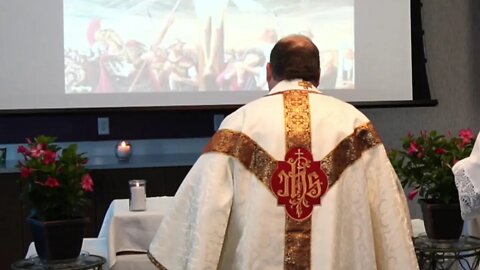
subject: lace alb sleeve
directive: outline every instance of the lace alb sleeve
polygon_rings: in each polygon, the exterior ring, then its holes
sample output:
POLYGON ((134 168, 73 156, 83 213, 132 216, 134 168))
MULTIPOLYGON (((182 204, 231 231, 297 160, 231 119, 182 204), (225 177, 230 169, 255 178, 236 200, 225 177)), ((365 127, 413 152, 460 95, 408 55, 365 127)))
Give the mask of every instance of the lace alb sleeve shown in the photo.
POLYGON ((461 215, 464 220, 472 219, 480 216, 480 193, 476 192, 473 184, 471 180, 467 174, 464 168, 462 168, 455 171, 455 183, 457 187, 459 195, 460 206, 461 210, 461 215))

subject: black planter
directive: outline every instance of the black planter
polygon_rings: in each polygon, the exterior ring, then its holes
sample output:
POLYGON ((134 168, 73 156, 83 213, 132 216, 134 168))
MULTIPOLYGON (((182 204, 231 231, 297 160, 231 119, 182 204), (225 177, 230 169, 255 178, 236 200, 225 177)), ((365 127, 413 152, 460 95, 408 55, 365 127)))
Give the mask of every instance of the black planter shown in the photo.
POLYGON ((424 200, 419 200, 423 216, 427 237, 431 239, 442 240, 452 240, 457 239, 461 236, 463 229, 463 225, 464 223, 461 217, 460 208, 460 204, 451 204, 431 203, 424 200))
POLYGON ((37 254, 41 260, 46 262, 57 261, 68 261, 77 259, 80 254, 83 240, 85 226, 89 220, 88 218, 82 218, 66 220, 47 221, 43 222, 33 218, 27 218, 27 220, 31 225, 34 242, 37 254))

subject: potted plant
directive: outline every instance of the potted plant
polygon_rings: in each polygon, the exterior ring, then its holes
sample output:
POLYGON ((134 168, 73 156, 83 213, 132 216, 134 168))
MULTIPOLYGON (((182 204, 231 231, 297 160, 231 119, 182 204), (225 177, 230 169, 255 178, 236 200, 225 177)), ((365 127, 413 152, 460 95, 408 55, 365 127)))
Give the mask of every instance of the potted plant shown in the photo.
POLYGON ((20 171, 20 184, 22 188, 21 199, 31 208, 31 213, 28 219, 32 227, 32 232, 37 253, 41 260, 45 261, 66 260, 76 259, 79 255, 82 244, 84 227, 88 220, 84 215, 84 208, 89 202, 88 193, 93 191, 93 182, 85 166, 88 161, 84 153, 77 153, 77 145, 71 143, 68 147, 63 148, 54 143, 55 138, 41 135, 31 140, 27 138, 27 146, 20 145, 17 151, 23 156, 23 160, 18 162, 17 167, 20 171))
POLYGON ((404 188, 411 190, 407 197, 412 200, 416 195, 420 196, 420 203, 428 237, 434 239, 454 239, 460 237, 463 227, 463 220, 461 219, 458 192, 455 183, 455 178, 451 168, 456 162, 469 156, 473 148, 474 142, 474 134, 471 129, 461 129, 456 137, 450 133, 445 135, 433 130, 428 132, 423 130, 419 135, 409 134, 402 139, 402 150, 394 149, 389 152, 389 158, 404 188), (440 218, 440 222, 434 222, 440 218), (436 225, 440 225, 439 229, 436 225))

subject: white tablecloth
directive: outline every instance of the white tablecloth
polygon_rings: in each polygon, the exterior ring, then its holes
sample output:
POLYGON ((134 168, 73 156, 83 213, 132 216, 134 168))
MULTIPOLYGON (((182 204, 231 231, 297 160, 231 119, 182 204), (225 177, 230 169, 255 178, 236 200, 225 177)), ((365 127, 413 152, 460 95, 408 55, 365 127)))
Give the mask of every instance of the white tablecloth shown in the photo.
POLYGON ((153 197, 147 199, 147 210, 133 212, 129 211, 129 199, 119 199, 112 201, 105 215, 98 237, 107 239, 107 246, 108 254, 107 258, 110 268, 114 265, 116 261, 117 252, 126 252, 130 251, 137 252, 145 252, 148 250, 150 243, 153 238, 162 219, 171 204, 173 197, 153 197))

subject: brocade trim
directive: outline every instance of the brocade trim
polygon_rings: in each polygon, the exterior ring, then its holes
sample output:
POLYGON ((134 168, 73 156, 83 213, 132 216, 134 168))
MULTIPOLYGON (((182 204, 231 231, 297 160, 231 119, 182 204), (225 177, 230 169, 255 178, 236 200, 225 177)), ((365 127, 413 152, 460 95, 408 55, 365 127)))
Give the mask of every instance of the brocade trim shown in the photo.
POLYGON ((296 221, 287 215, 285 215, 285 238, 284 265, 284 269, 296 269, 294 270, 303 269, 311 269, 311 235, 312 221, 311 216, 302 221, 296 221))
POLYGON ((381 140, 377 132, 371 123, 367 123, 356 128, 355 128, 354 132, 344 139, 326 156, 322 160, 321 166, 324 172, 328 175, 329 184, 330 188, 339 178, 345 169, 361 157, 363 152, 376 145, 381 144, 381 140))
POLYGON ((289 90, 284 90, 279 92, 271 93, 267 94, 266 96, 282 95, 286 92, 293 91, 299 91, 306 92, 312 94, 323 94, 318 90, 311 90, 313 89, 307 90, 291 89, 289 90))
POLYGON ((152 264, 158 269, 161 270, 168 270, 167 268, 163 266, 160 262, 158 262, 150 252, 149 250, 147 253, 147 256, 152 264))
POLYGON ((307 91, 302 91, 296 90, 294 91, 287 91, 283 92, 284 102, 285 131, 286 137, 286 147, 287 151, 292 148, 297 147, 304 148, 311 152, 311 140, 310 113, 308 93, 307 91))
MULTIPOLYGON (((287 91, 283 93, 284 103, 285 134, 286 138, 286 148, 287 152, 291 149, 299 147, 311 152, 311 126, 309 94, 307 91, 300 91, 287 91)), ((285 270, 296 269, 310 269, 311 265, 311 215, 307 218, 301 221, 295 221, 285 212, 284 267, 285 270)), ((299 82, 301 87, 303 82, 299 82)))
POLYGON ((226 154, 239 160, 243 164, 245 168, 251 172, 263 183, 270 189, 270 182, 273 173, 277 167, 277 161, 265 150, 253 140, 245 134, 227 129, 223 129, 216 132, 206 147, 203 153, 212 152, 218 152, 226 154))

